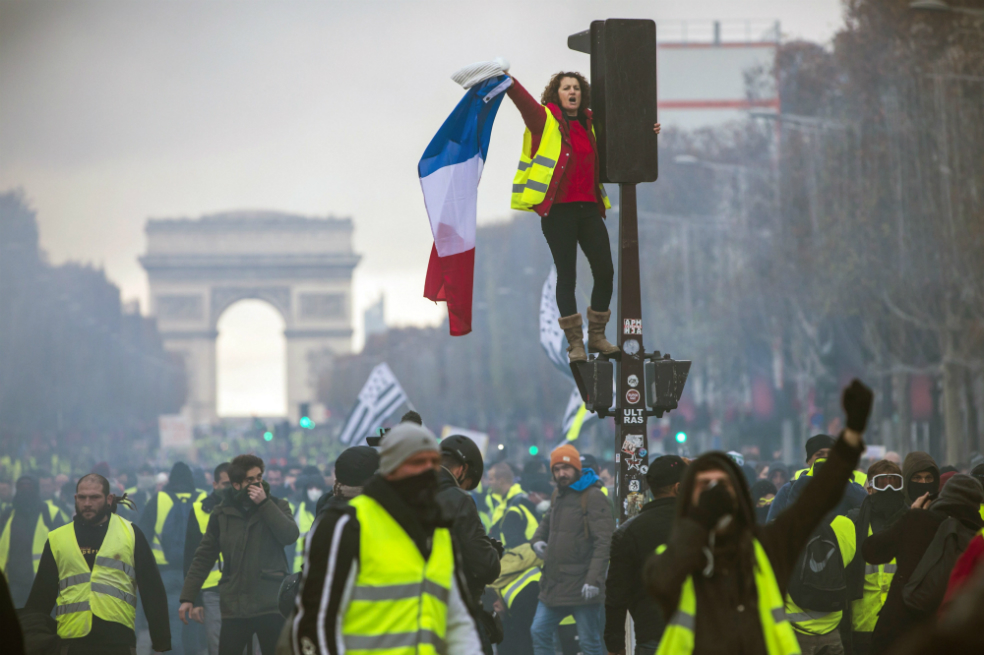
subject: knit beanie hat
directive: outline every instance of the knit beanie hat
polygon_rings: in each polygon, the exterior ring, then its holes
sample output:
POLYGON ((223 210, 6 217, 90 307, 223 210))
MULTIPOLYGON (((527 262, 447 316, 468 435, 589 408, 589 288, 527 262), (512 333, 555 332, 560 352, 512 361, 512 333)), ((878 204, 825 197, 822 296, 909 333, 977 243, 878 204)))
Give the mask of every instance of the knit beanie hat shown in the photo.
POLYGON ((390 474, 409 458, 418 453, 428 451, 439 452, 439 442, 430 430, 411 422, 406 422, 398 425, 385 434, 381 442, 380 449, 379 471, 384 475, 390 474))
POLYGON ((335 463, 335 478, 342 485, 352 487, 361 487, 378 470, 380 458, 375 449, 369 446, 356 446, 347 449, 340 454, 335 463))
POLYGON ((833 447, 835 442, 834 438, 828 435, 823 434, 819 434, 808 439, 805 445, 806 455, 806 462, 818 451, 822 449, 828 449, 833 447))
POLYGON ((550 459, 551 471, 556 464, 567 464, 581 471, 582 467, 579 453, 576 448, 568 444, 565 444, 552 451, 550 459))

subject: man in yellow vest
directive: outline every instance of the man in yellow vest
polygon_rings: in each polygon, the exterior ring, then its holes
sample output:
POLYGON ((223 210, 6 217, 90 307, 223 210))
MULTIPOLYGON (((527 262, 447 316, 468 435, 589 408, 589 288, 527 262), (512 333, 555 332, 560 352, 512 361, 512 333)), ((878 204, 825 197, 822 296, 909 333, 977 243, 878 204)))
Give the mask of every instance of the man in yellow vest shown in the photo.
MULTIPOLYGON (((838 629, 843 618, 843 609, 808 607, 805 601, 801 606, 794 598, 794 582, 790 582, 791 592, 786 594, 785 607, 786 616, 792 625, 803 655, 844 655, 845 649, 838 629)), ((795 574, 809 576, 811 572, 816 571, 822 574, 830 567, 844 569, 852 563, 856 556, 855 528, 852 521, 844 516, 834 516, 829 524, 836 542, 836 549, 828 547, 834 545, 823 541, 805 550, 804 571, 795 574)), ((811 539, 829 537, 829 533, 813 532, 811 539)))
POLYGON ((872 636, 881 609, 885 603, 897 566, 894 560, 886 564, 867 564, 860 555, 860 551, 867 537, 882 531, 895 522, 908 509, 903 492, 903 479, 900 466, 888 460, 880 460, 873 463, 867 471, 867 486, 868 496, 859 508, 848 513, 847 517, 854 522, 858 554, 847 571, 849 596, 852 600, 851 610, 853 631, 852 640, 855 655, 867 655, 871 652, 872 636))
POLYGON ((711 451, 690 463, 681 485, 676 522, 666 546, 647 562, 644 575, 646 586, 663 613, 669 619, 656 655, 710 651, 793 655, 801 652, 798 640, 784 609, 784 599, 797 557, 818 525, 837 504, 863 449, 862 439, 873 401, 872 391, 855 379, 841 395, 847 427, 832 447, 827 461, 810 483, 810 491, 799 496, 791 509, 766 526, 757 525, 747 483, 741 469, 724 453, 711 451))
POLYGON ((54 612, 63 655, 131 655, 136 647, 135 618, 138 594, 148 618, 153 649, 157 652, 167 651, 171 648, 166 594, 150 545, 139 528, 114 513, 115 498, 106 479, 98 474, 89 474, 78 480, 75 499, 76 515, 74 521, 51 532, 45 545, 38 572, 25 611, 45 615, 54 612))
POLYGON ((424 427, 405 421, 387 433, 381 443, 379 473, 367 482, 362 493, 346 505, 330 507, 320 516, 308 544, 291 638, 294 655, 336 655, 343 652, 478 655, 482 648, 470 609, 466 583, 456 563, 452 534, 435 499, 441 458, 437 438, 424 427))
MULTIPOLYGON (((213 470, 213 492, 207 497, 193 503, 193 512, 189 517, 185 542, 184 563, 183 568, 186 576, 191 566, 196 551, 205 533, 212 510, 221 502, 223 492, 231 486, 229 475, 230 462, 222 462, 213 470)), ((202 586, 201 596, 196 602, 193 618, 205 626, 207 647, 209 655, 218 655, 221 620, 218 586, 221 576, 221 567, 222 561, 220 556, 202 586)))
POLYGON ((491 466, 490 473, 491 496, 495 504, 491 517, 490 537, 502 542, 505 548, 514 548, 531 539, 539 524, 536 514, 536 506, 527 497, 520 484, 516 483, 513 469, 507 462, 503 461, 491 466))
POLYGON ((506 550, 501 561, 501 572, 499 578, 490 587, 496 591, 497 596, 494 606, 497 613, 502 618, 504 637, 498 648, 500 652, 512 655, 534 655, 531 628, 538 604, 539 582, 542 577, 542 561, 535 553, 529 543, 524 543, 516 547, 506 550))
POLYGON ((181 590, 184 578, 183 565, 184 543, 188 518, 192 513, 192 504, 206 495, 196 488, 190 466, 180 461, 172 465, 167 484, 147 504, 139 520, 139 526, 149 538, 168 596, 168 602, 172 610, 170 615, 173 655, 184 655, 183 638, 183 625, 173 609, 179 605, 181 590))
POLYGON ((39 484, 33 476, 25 475, 18 479, 14 498, 10 507, 0 518, 0 569, 6 577, 15 607, 22 607, 27 600, 37 572, 49 532, 65 524, 63 512, 42 501, 39 495, 39 484))

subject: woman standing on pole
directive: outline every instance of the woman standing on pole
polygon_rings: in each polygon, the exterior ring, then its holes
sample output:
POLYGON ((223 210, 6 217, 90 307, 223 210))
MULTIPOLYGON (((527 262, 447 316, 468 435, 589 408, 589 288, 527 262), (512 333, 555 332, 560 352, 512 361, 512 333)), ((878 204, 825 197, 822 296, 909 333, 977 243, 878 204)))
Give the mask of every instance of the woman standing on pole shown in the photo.
MULTIPOLYGON (((609 355, 618 352, 618 348, 605 338, 605 329, 611 313, 609 306, 613 290, 614 271, 607 228, 604 223, 605 210, 611 206, 600 180, 597 150, 590 108, 590 87, 588 81, 578 72, 559 72, 552 77, 538 102, 515 78, 507 93, 519 110, 526 125, 520 162, 513 182, 511 208, 536 212, 541 218, 541 226, 557 270, 556 296, 560 314, 559 325, 564 331, 569 345, 567 349, 571 362, 585 361, 587 357, 583 340, 582 322, 575 296, 577 249, 578 243, 589 262, 594 280, 590 305, 587 309, 588 325, 588 351, 609 355)), ((660 133, 660 123, 655 123, 654 132, 660 133)))

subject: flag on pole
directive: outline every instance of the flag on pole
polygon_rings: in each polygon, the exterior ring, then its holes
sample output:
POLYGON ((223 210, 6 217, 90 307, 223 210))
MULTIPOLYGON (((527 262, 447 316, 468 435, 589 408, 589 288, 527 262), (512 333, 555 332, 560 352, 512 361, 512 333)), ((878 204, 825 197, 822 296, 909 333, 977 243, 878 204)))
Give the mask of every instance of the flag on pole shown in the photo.
POLYGON ((348 446, 355 445, 383 422, 405 401, 409 404, 408 397, 393 373, 385 362, 374 367, 358 396, 356 403, 348 418, 339 438, 340 442, 348 446))
POLYGON ((579 436, 580 430, 586 422, 598 418, 597 414, 587 410, 576 384, 569 399, 563 422, 563 431, 566 441, 575 441, 579 436))
POLYGON ((418 172, 434 240, 425 282, 424 296, 431 301, 447 301, 451 336, 461 336, 471 332, 472 297, 477 221, 477 191, 488 150, 493 123, 504 92, 512 83, 512 79, 504 75, 498 75, 473 86, 469 89, 430 142, 418 164, 418 172))
MULTIPOLYGON (((559 324, 560 314, 556 299, 557 270, 553 265, 542 287, 540 307, 540 343, 551 362, 567 377, 572 378, 567 350, 567 344, 565 335, 559 324)), ((586 324, 584 328, 584 338, 587 339, 586 324)))

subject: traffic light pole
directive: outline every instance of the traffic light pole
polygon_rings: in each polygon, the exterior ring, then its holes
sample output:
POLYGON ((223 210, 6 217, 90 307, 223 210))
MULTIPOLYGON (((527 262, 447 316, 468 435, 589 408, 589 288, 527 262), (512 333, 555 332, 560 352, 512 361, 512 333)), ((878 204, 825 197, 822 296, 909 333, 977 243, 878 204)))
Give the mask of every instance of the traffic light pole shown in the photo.
POLYGON ((619 242, 617 320, 618 342, 621 352, 616 369, 615 419, 616 423, 616 459, 617 465, 616 487, 621 521, 635 515, 641 509, 646 488, 645 475, 648 468, 648 449, 645 356, 643 340, 636 184, 619 184, 619 242))
POLYGON ((613 414, 616 424, 616 491, 621 521, 636 515, 644 502, 648 456, 647 418, 676 408, 690 368, 690 361, 677 362, 657 352, 645 353, 643 335, 636 185, 658 179, 658 148, 652 126, 657 122, 656 53, 656 26, 652 20, 610 19, 592 22, 589 30, 569 36, 568 47, 591 56, 592 109, 596 131, 601 181, 619 184, 619 220, 617 324, 619 353, 572 364, 572 373, 587 407, 602 417, 613 414), (612 395, 612 360, 616 360, 614 399, 612 395))

